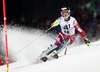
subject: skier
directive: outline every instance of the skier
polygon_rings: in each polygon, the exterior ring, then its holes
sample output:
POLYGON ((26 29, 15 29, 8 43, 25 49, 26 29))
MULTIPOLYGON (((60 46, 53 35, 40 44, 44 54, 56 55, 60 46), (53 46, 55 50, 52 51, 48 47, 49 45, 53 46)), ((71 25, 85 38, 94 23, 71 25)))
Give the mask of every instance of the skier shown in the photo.
MULTIPOLYGON (((65 7, 61 8, 61 18, 60 16, 57 20, 56 18, 56 22, 58 20, 60 23, 59 24, 61 28, 61 31, 58 36, 57 40, 58 40, 62 43, 67 46, 68 45, 72 44, 74 42, 75 38, 75 29, 79 32, 82 37, 87 45, 89 46, 90 45, 90 41, 88 40, 86 35, 84 31, 83 31, 74 17, 70 16, 71 13, 69 7, 65 7)), ((60 49, 61 50, 62 47, 57 41, 53 44, 55 45, 53 45, 48 49, 45 51, 43 51, 39 58, 39 59, 43 59, 41 60, 46 61, 47 59, 46 55, 47 56, 50 54, 56 57, 57 59, 58 57, 57 53, 60 49)), ((51 26, 56 27, 52 25, 54 25, 54 23, 53 23, 52 22, 51 26)))

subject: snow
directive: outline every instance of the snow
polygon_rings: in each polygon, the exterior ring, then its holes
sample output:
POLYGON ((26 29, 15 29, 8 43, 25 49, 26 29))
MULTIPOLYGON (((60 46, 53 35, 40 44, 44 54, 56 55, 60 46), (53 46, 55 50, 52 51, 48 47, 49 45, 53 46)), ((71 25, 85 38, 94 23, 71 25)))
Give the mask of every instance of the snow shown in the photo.
MULTIPOLYGON (((37 63, 35 63, 35 59, 38 57, 41 52, 47 48, 49 44, 53 44, 55 42, 51 37, 50 39, 49 34, 44 35, 34 42, 27 48, 26 48, 21 52, 18 54, 16 53, 26 45, 36 38, 38 36, 39 36, 41 31, 34 32, 34 30, 32 31, 28 31, 22 30, 20 29, 19 31, 15 29, 11 30, 12 29, 8 29, 8 38, 9 52, 9 56, 13 57, 18 60, 17 61, 17 62, 9 64, 9 72, 100 72, 100 41, 93 42, 92 44, 94 44, 89 47, 84 44, 79 46, 71 47, 69 46, 67 50, 67 54, 66 55, 62 55, 64 54, 64 50, 58 55, 62 57, 60 57, 57 59, 48 60, 47 62, 37 63), (95 46, 95 44, 99 44, 99 46, 95 46), (36 33, 38 32, 39 34, 36 33)), ((0 72, 6 72, 6 65, 2 66, 0 66, 0 72)), ((57 37, 56 35, 55 37, 57 37)))

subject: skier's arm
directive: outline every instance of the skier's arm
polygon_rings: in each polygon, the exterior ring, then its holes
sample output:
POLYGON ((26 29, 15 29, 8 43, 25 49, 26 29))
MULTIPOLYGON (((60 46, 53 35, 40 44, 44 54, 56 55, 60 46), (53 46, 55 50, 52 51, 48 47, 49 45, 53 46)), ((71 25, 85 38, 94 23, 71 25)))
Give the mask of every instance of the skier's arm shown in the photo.
POLYGON ((86 39, 87 37, 85 33, 81 28, 78 23, 77 21, 75 24, 74 22, 74 26, 76 30, 80 33, 83 39, 86 39))
POLYGON ((60 20, 58 19, 57 19, 51 24, 51 28, 52 26, 53 28, 59 25, 60 24, 60 20))
POLYGON ((87 38, 86 34, 85 33, 81 28, 78 23, 77 21, 75 24, 75 20, 73 23, 75 28, 81 35, 87 45, 90 46, 90 42, 87 38))

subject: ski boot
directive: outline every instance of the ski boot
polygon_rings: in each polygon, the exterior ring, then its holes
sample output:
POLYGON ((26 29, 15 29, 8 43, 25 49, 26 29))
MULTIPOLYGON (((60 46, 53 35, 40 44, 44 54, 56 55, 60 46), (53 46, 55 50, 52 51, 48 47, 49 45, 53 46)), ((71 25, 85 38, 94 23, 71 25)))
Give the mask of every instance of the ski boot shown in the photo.
POLYGON ((41 58, 42 61, 46 62, 48 58, 46 57, 41 58))
POLYGON ((58 59, 58 56, 56 50, 52 52, 51 55, 53 57, 57 59, 58 59))
POLYGON ((48 58, 46 57, 41 57, 43 58, 38 57, 37 60, 43 60, 41 61, 46 62, 48 58))
POLYGON ((58 59, 59 56, 57 54, 53 56, 54 58, 58 59))

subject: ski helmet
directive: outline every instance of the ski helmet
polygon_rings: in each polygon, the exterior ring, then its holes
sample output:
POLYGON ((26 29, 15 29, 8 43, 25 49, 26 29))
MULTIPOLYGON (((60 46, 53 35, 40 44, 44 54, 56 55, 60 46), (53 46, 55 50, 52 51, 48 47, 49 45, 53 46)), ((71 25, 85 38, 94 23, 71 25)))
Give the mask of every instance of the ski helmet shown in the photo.
POLYGON ((62 7, 61 10, 61 14, 64 18, 65 19, 69 17, 71 13, 70 10, 70 8, 68 7, 62 7))

